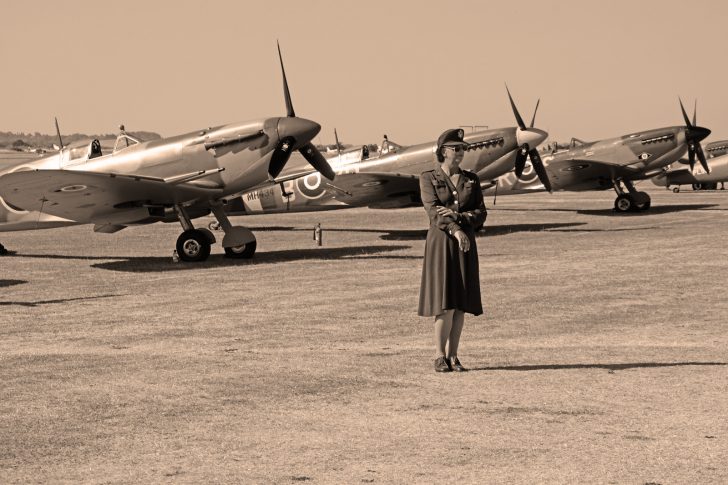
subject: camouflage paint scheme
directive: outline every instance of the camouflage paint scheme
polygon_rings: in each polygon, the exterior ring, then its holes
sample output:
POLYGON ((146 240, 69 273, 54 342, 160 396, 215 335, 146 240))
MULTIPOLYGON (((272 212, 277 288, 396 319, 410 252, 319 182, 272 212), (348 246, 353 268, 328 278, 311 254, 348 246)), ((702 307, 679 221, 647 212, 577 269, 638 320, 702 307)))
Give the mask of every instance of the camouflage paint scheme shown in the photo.
MULTIPOLYGON (((337 176, 334 182, 329 182, 316 172, 286 182, 276 187, 248 192, 228 206, 229 213, 237 215, 263 213, 319 211, 361 206, 376 208, 401 208, 421 205, 418 180, 421 173, 435 167, 435 141, 404 147, 384 139, 381 152, 370 158, 344 159, 340 161, 334 155, 329 160, 337 176)), ((535 148, 548 135, 541 130, 530 128, 525 131, 515 127, 499 129, 484 130, 466 134, 463 139, 471 145, 471 149, 465 153, 461 168, 477 173, 482 181, 491 181, 513 169, 517 151, 525 141, 535 148)), ((302 170, 301 161, 292 158, 289 167, 293 170, 302 170)))
MULTIPOLYGON (((678 160, 687 153, 689 143, 698 143, 709 134, 710 130, 695 126, 674 126, 654 129, 589 143, 577 142, 573 139, 571 145, 566 147, 556 144, 551 152, 542 152, 542 158, 550 181, 554 190, 578 191, 614 189, 618 196, 614 206, 618 211, 637 210, 647 210, 650 205, 650 197, 644 192, 636 192, 631 182, 653 177, 664 172, 665 167, 678 160), (633 202, 625 207, 618 207, 620 199, 639 196, 639 205, 633 202), (629 190, 622 190, 622 183, 629 190)), ((544 187, 536 177, 525 177, 519 180, 512 173, 500 179, 497 184, 497 195, 503 195, 525 193, 535 191, 543 191, 544 187)), ((490 194, 496 192, 496 186, 485 191, 490 194)))

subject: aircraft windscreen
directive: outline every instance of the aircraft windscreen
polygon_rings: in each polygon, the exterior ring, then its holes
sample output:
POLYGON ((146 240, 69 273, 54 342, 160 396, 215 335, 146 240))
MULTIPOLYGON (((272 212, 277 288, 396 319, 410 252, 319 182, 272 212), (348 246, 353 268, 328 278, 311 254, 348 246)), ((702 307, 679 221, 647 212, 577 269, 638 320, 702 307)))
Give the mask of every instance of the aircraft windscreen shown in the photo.
POLYGON ((138 140, 126 134, 121 134, 117 137, 114 149, 114 153, 125 149, 140 143, 138 140))
POLYGON ((69 160, 75 160, 86 156, 88 151, 88 146, 84 144, 83 146, 75 147, 70 148, 69 153, 69 160))

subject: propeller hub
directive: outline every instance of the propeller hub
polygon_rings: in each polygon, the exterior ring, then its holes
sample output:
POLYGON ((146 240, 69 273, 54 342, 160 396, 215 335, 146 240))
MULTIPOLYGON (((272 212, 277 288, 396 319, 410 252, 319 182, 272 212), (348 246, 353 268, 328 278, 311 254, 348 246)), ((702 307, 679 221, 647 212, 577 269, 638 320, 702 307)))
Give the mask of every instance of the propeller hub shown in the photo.
POLYGON ((692 142, 699 142, 706 138, 711 134, 711 130, 703 127, 697 126, 693 126, 688 128, 687 129, 687 134, 686 138, 692 142))
POLYGON ((293 138, 296 143, 296 149, 304 145, 314 138, 319 132, 321 128, 319 124, 313 121, 302 118, 294 117, 285 117, 278 120, 277 130, 279 139, 293 138))
POLYGON ((527 128, 525 129, 516 129, 516 135, 517 143, 520 147, 526 144, 531 148, 535 148, 540 144, 546 139, 548 135, 545 131, 535 128, 527 128))

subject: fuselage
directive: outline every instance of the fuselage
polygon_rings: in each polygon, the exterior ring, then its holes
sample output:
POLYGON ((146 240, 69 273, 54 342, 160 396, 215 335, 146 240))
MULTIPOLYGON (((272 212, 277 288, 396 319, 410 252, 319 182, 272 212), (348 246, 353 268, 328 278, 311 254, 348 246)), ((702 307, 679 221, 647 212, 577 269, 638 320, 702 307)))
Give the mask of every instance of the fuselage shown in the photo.
POLYGON ((728 181, 728 153, 708 159, 708 163, 710 168, 710 173, 708 173, 697 163, 691 172, 689 166, 683 163, 679 163, 673 164, 669 170, 652 178, 652 180, 656 185, 663 186, 700 184, 722 182, 728 181))
MULTIPOLYGON (((405 207, 419 204, 419 189, 406 189, 400 194, 388 192, 386 202, 376 187, 388 183, 362 177, 362 182, 356 190, 370 193, 371 197, 351 197, 336 187, 337 182, 330 183, 318 173, 312 173, 306 176, 285 182, 279 186, 248 192, 234 202, 231 212, 248 214, 296 211, 300 212, 337 209, 362 205, 373 207, 405 207)), ((515 127, 474 132, 465 135, 463 139, 471 145, 471 149, 465 152, 460 167, 478 174, 482 182, 492 180, 513 169, 518 147, 527 141, 533 148, 546 139, 547 133, 534 129, 524 132, 515 127)), ((416 179, 422 172, 436 168, 434 153, 437 142, 428 142, 406 147, 399 147, 386 153, 376 154, 366 159, 351 159, 338 161, 336 154, 329 160, 337 175, 360 174, 388 174, 416 179)), ((303 160, 292 160, 282 175, 296 170, 301 171, 304 167, 303 160)))
POLYGON ((654 129, 576 146, 542 155, 553 189, 574 191, 608 189, 612 189, 614 180, 624 179, 629 180, 638 180, 648 178, 660 172, 662 168, 677 160, 688 152, 684 125, 654 129))

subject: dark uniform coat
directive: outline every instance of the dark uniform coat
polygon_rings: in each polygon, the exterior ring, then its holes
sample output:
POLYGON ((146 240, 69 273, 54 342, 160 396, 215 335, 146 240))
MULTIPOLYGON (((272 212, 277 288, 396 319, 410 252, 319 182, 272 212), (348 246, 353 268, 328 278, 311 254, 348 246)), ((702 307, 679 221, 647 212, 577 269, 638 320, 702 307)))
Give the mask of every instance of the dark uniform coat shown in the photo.
POLYGON ((476 174, 463 170, 456 187, 439 166, 436 170, 423 172, 419 178, 422 202, 430 220, 426 241, 418 312, 419 316, 435 316, 449 309, 455 309, 476 315, 482 314, 482 308, 480 288, 478 254, 474 233, 483 226, 487 215, 479 180, 476 174), (459 230, 463 230, 470 240, 470 250, 466 253, 460 250, 457 240, 453 235, 459 230), (437 206, 450 207, 456 214, 451 216, 440 216, 437 212, 437 206))

